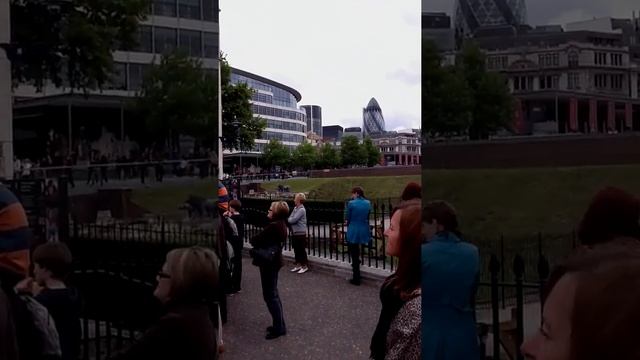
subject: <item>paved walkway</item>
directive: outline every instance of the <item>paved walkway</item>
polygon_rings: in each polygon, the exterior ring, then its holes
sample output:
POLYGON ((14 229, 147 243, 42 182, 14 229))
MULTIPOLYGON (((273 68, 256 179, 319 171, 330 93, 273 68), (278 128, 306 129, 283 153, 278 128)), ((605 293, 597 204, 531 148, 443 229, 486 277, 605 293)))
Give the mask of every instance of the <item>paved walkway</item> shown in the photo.
POLYGON ((280 272, 278 287, 283 305, 288 334, 275 340, 265 340, 266 327, 271 325, 271 319, 262 297, 258 269, 250 263, 250 259, 244 258, 243 268, 242 293, 228 298, 228 321, 223 330, 226 351, 222 358, 226 360, 255 359, 269 360, 274 359, 368 359, 370 339, 376 326, 380 310, 379 289, 371 285, 353 286, 344 279, 324 273, 311 271, 302 275, 289 273, 289 267, 284 267, 280 272))

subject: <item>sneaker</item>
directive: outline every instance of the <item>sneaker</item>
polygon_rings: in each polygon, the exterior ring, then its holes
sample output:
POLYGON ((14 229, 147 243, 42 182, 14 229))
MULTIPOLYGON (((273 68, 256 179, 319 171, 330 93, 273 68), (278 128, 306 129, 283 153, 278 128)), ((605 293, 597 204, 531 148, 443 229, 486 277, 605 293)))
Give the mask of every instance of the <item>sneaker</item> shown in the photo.
POLYGON ((301 268, 300 269, 298 272, 298 274, 302 274, 307 272, 308 270, 309 272, 309 268, 306 266, 305 266, 301 268))
POLYGON ((292 272, 299 272, 297 271, 301 270, 302 267, 300 266, 295 266, 294 268, 289 271, 292 272))

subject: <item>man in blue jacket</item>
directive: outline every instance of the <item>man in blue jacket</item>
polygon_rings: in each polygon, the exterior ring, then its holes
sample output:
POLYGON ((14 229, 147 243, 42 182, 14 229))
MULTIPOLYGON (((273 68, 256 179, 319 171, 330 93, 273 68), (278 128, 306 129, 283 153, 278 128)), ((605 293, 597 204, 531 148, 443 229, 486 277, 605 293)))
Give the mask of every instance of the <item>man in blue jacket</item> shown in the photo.
POLYGON ((352 200, 347 204, 346 215, 346 223, 348 227, 347 232, 347 239, 348 247, 352 262, 353 278, 349 282, 354 285, 360 285, 361 280, 360 269, 360 248, 362 244, 369 244, 371 235, 369 223, 369 216, 371 209, 371 202, 364 197, 364 190, 360 187, 354 187, 352 190, 352 200))

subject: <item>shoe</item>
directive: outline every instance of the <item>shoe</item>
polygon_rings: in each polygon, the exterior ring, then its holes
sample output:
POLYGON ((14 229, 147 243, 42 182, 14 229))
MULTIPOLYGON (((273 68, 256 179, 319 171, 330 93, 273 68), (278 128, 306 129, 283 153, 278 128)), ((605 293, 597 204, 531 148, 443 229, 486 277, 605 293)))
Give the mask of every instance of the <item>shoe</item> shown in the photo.
POLYGON ((296 266, 289 271, 291 272, 297 272, 303 267, 299 266, 296 266))
POLYGON ((360 286, 361 284, 360 280, 350 279, 349 282, 350 283, 353 285, 360 286))
POLYGON ((272 326, 268 326, 266 329, 267 333, 272 333, 274 331, 274 327, 272 326))
POLYGON ((298 274, 302 274, 310 270, 309 269, 307 266, 305 266, 301 268, 300 269, 298 272, 298 274))
POLYGON ((277 333, 273 332, 269 332, 265 337, 266 340, 270 340, 278 338, 278 337, 286 335, 286 331, 284 331, 282 332, 277 333))

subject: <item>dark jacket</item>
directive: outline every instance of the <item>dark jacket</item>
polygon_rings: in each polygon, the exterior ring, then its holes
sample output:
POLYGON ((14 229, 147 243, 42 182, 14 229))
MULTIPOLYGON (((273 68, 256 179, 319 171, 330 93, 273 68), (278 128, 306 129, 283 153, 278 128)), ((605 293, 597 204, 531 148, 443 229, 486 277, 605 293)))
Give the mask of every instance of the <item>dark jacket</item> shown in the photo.
POLYGON ((277 245, 279 249, 274 259, 273 266, 279 267, 283 267, 282 252, 282 247, 286 241, 288 232, 287 230, 287 226, 284 220, 276 220, 271 222, 258 234, 250 240, 251 245, 256 248, 269 248, 277 245))
POLYGON ((245 240, 245 232, 244 228, 245 222, 244 216, 241 214, 233 214, 235 215, 231 215, 231 219, 235 222, 237 228, 239 240, 240 240, 240 244, 243 244, 245 240))
POLYGON ((218 357, 215 327, 210 319, 209 308, 204 304, 173 306, 156 324, 146 331, 140 339, 124 352, 110 359, 115 360, 137 360, 141 359, 170 360, 188 359, 193 360, 214 360, 218 357))
POLYGON ((19 360, 18 355, 18 341, 9 297, 5 293, 0 286, 0 359, 13 360, 19 360))
POLYGON ((55 323, 59 336, 63 359, 66 360, 73 360, 78 358, 80 351, 81 327, 80 316, 82 305, 80 295, 76 289, 72 288, 65 288, 61 289, 45 289, 34 298, 47 308, 55 323))

